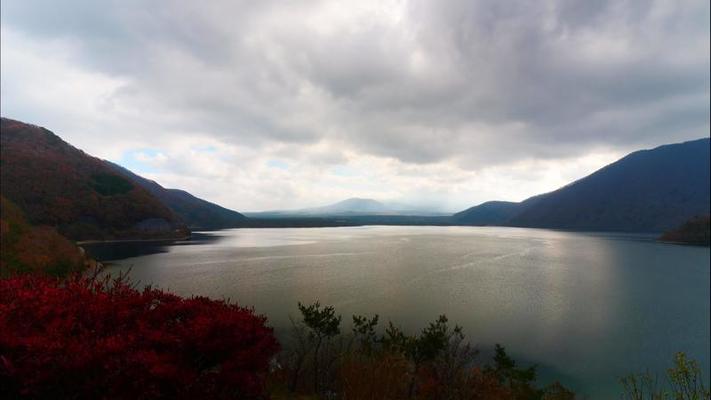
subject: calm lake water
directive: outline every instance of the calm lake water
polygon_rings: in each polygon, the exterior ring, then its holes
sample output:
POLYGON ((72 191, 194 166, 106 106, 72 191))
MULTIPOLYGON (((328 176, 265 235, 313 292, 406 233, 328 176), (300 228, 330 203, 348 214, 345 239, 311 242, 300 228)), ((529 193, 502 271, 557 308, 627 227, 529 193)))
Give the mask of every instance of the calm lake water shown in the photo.
POLYGON ((442 313, 464 327, 467 337, 486 354, 499 342, 523 365, 533 361, 539 365, 539 382, 558 380, 592 399, 619 398, 618 377, 631 372, 648 370, 661 373, 670 365, 674 353, 681 350, 701 362, 707 384, 709 380, 709 316, 710 310, 709 249, 658 243, 650 236, 610 234, 575 233, 534 229, 480 227, 369 227, 226 230, 195 235, 197 240, 169 245, 105 246, 91 250, 103 258, 119 258, 137 254, 143 255, 116 260, 108 271, 115 273, 132 267, 131 276, 142 283, 150 283, 183 295, 203 295, 215 298, 228 298, 268 316, 271 324, 281 333, 289 326, 289 315, 297 317, 296 301, 334 305, 348 322, 352 313, 380 314, 382 321, 390 320, 409 330, 419 330, 442 313))

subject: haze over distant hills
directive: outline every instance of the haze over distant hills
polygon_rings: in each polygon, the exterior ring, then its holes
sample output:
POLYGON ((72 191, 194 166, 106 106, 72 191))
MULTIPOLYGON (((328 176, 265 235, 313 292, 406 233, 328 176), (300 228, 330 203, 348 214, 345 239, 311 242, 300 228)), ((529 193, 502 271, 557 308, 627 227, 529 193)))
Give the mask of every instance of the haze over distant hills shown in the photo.
POLYGON ((325 206, 292 210, 281 210, 258 212, 244 212, 248 217, 261 218, 300 217, 310 216, 317 217, 362 216, 376 216, 380 215, 385 216, 405 215, 420 216, 442 216, 447 214, 405 204, 392 202, 382 202, 377 200, 365 198, 351 198, 325 206))
POLYGON ((472 225, 498 225, 579 230, 594 230, 660 232, 674 228, 696 215, 709 214, 710 186, 709 137, 697 140, 661 146, 653 149, 634 152, 588 176, 552 192, 532 197, 520 203, 488 202, 454 214, 454 222, 472 225))

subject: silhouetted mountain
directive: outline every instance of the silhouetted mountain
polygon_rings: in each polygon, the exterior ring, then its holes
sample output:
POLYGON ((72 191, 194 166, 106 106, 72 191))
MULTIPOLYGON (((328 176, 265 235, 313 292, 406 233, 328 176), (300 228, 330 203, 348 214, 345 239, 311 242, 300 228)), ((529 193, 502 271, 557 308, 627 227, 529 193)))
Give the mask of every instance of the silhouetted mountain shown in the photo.
POLYGON ((320 207, 291 210, 284 210, 246 213, 248 217, 267 218, 304 217, 328 217, 351 216, 395 216, 399 215, 404 216, 441 216, 446 214, 427 210, 399 203, 381 202, 373 199, 361 198, 350 198, 339 202, 325 206, 320 207))
POLYGON ((711 199, 709 138, 676 144, 661 146, 651 150, 637 151, 576 182, 550 193, 524 201, 519 212, 508 222, 512 225, 570 229, 661 232, 678 226, 692 216, 709 213, 709 203, 711 199))
POLYGON ((160 200, 171 209, 192 229, 218 229, 238 227, 244 224, 246 217, 238 212, 222 207, 218 205, 196 197, 185 191, 177 189, 166 189, 154 181, 142 177, 120 166, 113 163, 107 162, 115 171, 146 189, 160 200))
POLYGON ((457 222, 470 225, 501 225, 507 222, 519 209, 520 203, 501 201, 489 201, 452 215, 457 222))
POLYGON ((1 190, 3 196, 19 207, 31 224, 55 227, 62 235, 75 240, 93 240, 182 237, 190 233, 188 229, 173 212, 145 189, 118 174, 103 161, 71 146, 47 129, 13 120, 2 118, 0 125, 1 148, 0 157, 1 190))
MULTIPOLYGON (((532 197, 512 207, 515 211, 511 217, 499 223, 501 225, 579 230, 662 232, 678 226, 694 215, 708 214, 711 197, 710 181, 709 138, 662 146, 653 149, 634 152, 586 177, 555 191, 532 197)), ((471 209, 455 215, 455 221, 468 224, 471 219, 466 218, 471 209)))

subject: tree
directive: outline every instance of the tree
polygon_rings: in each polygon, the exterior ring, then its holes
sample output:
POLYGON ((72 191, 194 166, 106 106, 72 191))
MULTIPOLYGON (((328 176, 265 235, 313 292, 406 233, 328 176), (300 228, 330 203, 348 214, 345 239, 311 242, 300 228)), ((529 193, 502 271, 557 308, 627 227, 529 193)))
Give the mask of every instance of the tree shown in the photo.
POLYGON ((660 384, 658 376, 649 372, 628 375, 620 379, 623 389, 624 399, 633 400, 711 400, 711 393, 704 383, 701 370, 697 361, 688 359, 685 353, 680 352, 675 354, 673 367, 668 369, 666 376, 668 384, 666 388, 660 384))
POLYGON ((324 341, 340 334, 341 315, 336 316, 335 311, 333 306, 328 306, 321 309, 321 304, 317 301, 307 306, 299 302, 298 307, 303 317, 303 321, 310 331, 308 335, 315 341, 315 345, 313 358, 314 366, 314 391, 319 392, 319 351, 324 341))
POLYGON ((378 323, 379 316, 376 314, 370 319, 364 316, 356 315, 352 315, 353 323, 352 332, 363 352, 370 354, 378 340, 375 328, 378 323))
POLYGON ((493 373, 501 383, 509 387, 516 399, 540 399, 543 395, 543 391, 535 388, 534 385, 536 378, 536 366, 532 366, 527 368, 518 368, 515 361, 507 355, 503 346, 496 344, 495 347, 494 366, 487 368, 486 372, 493 373))

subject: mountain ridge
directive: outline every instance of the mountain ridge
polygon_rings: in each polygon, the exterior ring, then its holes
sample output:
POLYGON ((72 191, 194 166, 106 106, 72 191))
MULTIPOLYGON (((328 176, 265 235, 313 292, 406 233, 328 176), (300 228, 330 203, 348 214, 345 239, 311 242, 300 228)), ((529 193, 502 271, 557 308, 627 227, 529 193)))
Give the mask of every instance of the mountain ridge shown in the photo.
POLYGON ((636 151, 582 178, 551 192, 533 196, 519 203, 511 203, 508 210, 512 214, 496 217, 489 216, 482 204, 454 214, 453 219, 459 223, 475 225, 495 225, 575 230, 596 230, 650 232, 661 232, 674 228, 695 215, 708 214, 710 198, 709 191, 709 137, 636 151))
POLYGON ((392 202, 384 202, 369 198, 353 197, 324 206, 304 208, 291 210, 278 210, 255 212, 245 212, 246 216, 254 218, 281 218, 303 216, 336 217, 353 216, 438 216, 448 215, 446 213, 440 213, 404 204, 392 202))
POLYGON ((355 197, 324 206, 293 210, 240 213, 196 197, 181 189, 168 189, 121 166, 92 156, 72 146, 47 129, 2 117, 2 155, 0 162, 3 184, 2 195, 22 209, 30 223, 55 227, 62 234, 74 240, 104 240, 183 237, 192 229, 216 229, 242 227, 327 226, 382 224, 489 225, 579 230, 646 232, 664 232, 679 226, 693 216, 709 214, 710 192, 709 137, 636 151, 584 177, 553 191, 533 196, 521 202, 489 201, 451 215, 429 211, 407 205, 355 197))
POLYGON ((166 188, 154 181, 143 177, 115 163, 106 161, 116 172, 132 180, 155 196, 170 208, 193 230, 207 230, 241 227, 247 219, 243 214, 197 197, 184 190, 166 188))
POLYGON ((133 184, 110 169, 103 161, 73 147, 48 129, 3 117, 0 121, 0 137, 1 143, 0 160, 2 184, 1 194, 21 209, 30 224, 55 227, 63 235, 74 240, 108 240, 132 238, 172 238, 185 237, 189 232, 187 228, 171 210, 143 188, 133 184))
POLYGON ((244 215, 196 197, 184 190, 165 188, 156 182, 142 177, 116 164, 90 155, 66 142, 46 128, 3 117, 0 124, 2 147, 0 160, 2 179, 2 195, 21 209, 31 224, 56 227, 61 234, 75 241, 99 240, 168 239, 183 238, 190 234, 189 227, 196 229, 218 229, 242 226, 247 219, 244 215))

